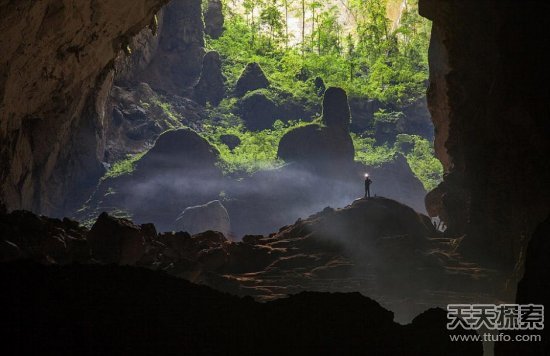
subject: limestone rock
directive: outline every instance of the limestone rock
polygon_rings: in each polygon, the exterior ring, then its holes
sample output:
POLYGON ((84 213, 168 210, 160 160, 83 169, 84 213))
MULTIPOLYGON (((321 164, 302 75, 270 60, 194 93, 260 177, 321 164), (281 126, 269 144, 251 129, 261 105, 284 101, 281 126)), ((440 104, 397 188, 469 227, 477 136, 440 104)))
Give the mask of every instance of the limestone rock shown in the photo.
POLYGON ((144 233, 140 227, 125 219, 118 219, 108 215, 107 213, 102 213, 92 227, 87 237, 91 248, 93 258, 105 263, 112 263, 124 265, 134 265, 142 258, 145 252, 145 242, 147 237, 152 238, 144 233))
POLYGON ((340 130, 333 131, 329 128, 315 124, 311 124, 293 129, 283 136, 279 144, 277 156, 287 162, 296 162, 312 166, 325 165, 352 164, 354 157, 354 147, 348 132, 340 130))
POLYGON ((191 170, 196 169, 200 171, 213 169, 218 158, 219 152, 204 139, 193 130, 184 128, 165 132, 159 137, 152 149, 148 151, 138 163, 139 175, 160 173, 163 169, 169 170, 191 170))
POLYGON ((343 89, 335 87, 330 87, 325 91, 323 101, 323 123, 330 128, 337 128, 348 132, 351 118, 350 110, 346 93, 343 89))
POLYGON ((204 105, 208 102, 215 106, 219 105, 225 94, 225 79, 221 70, 221 60, 218 52, 214 51, 210 51, 204 56, 200 78, 194 89, 194 93, 196 100, 199 104, 204 105))
POLYGON ((187 89, 196 82, 200 74, 205 51, 204 32, 204 23, 202 17, 202 0, 172 0, 163 10, 160 27, 158 48, 147 67, 136 76, 136 80, 147 82, 155 91, 159 89, 170 94, 177 95, 187 94, 187 89))
POLYGON ((220 136, 220 140, 223 144, 227 145, 230 150, 232 150, 239 146, 241 142, 240 138, 238 136, 230 134, 225 134, 220 136))
POLYGON ((352 120, 351 126, 351 130, 358 133, 361 133, 368 129, 373 127, 374 119, 374 114, 378 111, 384 107, 380 101, 374 99, 350 98, 349 102, 352 120))
POLYGON ((324 81, 321 77, 316 77, 314 81, 314 84, 315 90, 318 96, 323 96, 326 90, 326 87, 324 81))
POLYGON ((168 0, 138 0, 130 2, 123 0, 85 0, 70 6, 55 0, 37 2, 2 3, 0 25, 3 30, 0 42, 0 116, 2 120, 0 127, 0 197, 10 209, 26 208, 41 212, 61 214, 70 200, 92 188, 104 171, 101 163, 104 147, 104 108, 111 85, 113 64, 115 59, 133 36, 150 24, 154 16, 168 0))
POLYGON ((267 88, 270 84, 262 69, 258 63, 253 62, 248 64, 243 71, 236 84, 235 90, 234 94, 238 97, 241 97, 250 91, 267 88))
POLYGON ((223 5, 221 0, 208 0, 207 5, 206 11, 204 15, 205 29, 205 33, 214 39, 218 38, 222 35, 223 31, 224 20, 223 11, 223 5))
POLYGON ((238 103, 238 107, 237 111, 249 130, 257 131, 271 128, 277 117, 278 109, 276 104, 262 91, 258 90, 259 91, 248 92, 238 103))
POLYGON ((220 232, 228 237, 231 232, 231 226, 229 216, 226 209, 219 200, 215 200, 203 205, 195 206, 186 208, 175 221, 175 231, 185 231, 191 234, 196 234, 210 230, 220 232))
POLYGON ((329 169, 337 174, 340 167, 352 165, 354 158, 354 147, 349 132, 350 113, 345 90, 338 88, 332 87, 326 90, 323 101, 323 122, 326 126, 312 124, 294 129, 283 136, 279 144, 278 157, 288 162, 298 162, 313 167, 320 167, 324 170, 329 169))

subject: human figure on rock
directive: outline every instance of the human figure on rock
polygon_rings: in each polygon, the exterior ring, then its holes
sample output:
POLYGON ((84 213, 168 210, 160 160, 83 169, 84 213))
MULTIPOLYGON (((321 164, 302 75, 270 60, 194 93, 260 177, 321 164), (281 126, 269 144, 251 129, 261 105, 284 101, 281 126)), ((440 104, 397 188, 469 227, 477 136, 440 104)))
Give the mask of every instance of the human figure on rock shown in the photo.
POLYGON ((370 192, 370 186, 372 182, 372 181, 369 176, 369 174, 365 174, 365 182, 364 180, 365 186, 365 198, 369 198, 371 197, 370 192))

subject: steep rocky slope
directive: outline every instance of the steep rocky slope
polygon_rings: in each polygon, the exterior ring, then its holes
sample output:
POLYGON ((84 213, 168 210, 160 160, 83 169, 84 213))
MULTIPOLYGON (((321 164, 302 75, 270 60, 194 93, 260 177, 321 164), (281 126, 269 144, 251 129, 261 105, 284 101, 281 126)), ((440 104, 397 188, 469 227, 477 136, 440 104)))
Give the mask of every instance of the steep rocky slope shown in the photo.
POLYGON ((154 15, 168 0, 108 1, 80 1, 76 7, 69 1, 1 1, 0 42, 0 122, 0 198, 11 208, 24 208, 54 214, 62 207, 66 196, 72 194, 76 184, 96 179, 102 172, 101 160, 103 155, 105 118, 103 109, 111 84, 115 57, 127 47, 131 38, 144 28, 153 23, 154 15))
POLYGON ((450 233, 466 235, 462 247, 465 253, 494 261, 507 268, 512 269, 533 230, 550 213, 550 188, 550 166, 547 159, 550 148, 549 132, 550 70, 547 65, 550 53, 546 15, 550 5, 540 1, 525 3, 514 1, 452 1, 420 0, 420 14, 434 21, 430 49, 430 85, 428 101, 436 131, 435 145, 437 154, 444 165, 447 174, 436 195, 443 200, 444 214, 450 233))

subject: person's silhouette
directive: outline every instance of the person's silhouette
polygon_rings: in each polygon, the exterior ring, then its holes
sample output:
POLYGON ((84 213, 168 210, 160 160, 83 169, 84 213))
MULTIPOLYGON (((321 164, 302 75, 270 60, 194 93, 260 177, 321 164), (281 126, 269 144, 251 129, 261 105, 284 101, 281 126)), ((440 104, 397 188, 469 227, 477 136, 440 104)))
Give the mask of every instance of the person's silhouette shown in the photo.
POLYGON ((365 182, 365 196, 366 198, 370 198, 370 186, 372 182, 368 174, 365 174, 365 179, 364 184, 365 182))

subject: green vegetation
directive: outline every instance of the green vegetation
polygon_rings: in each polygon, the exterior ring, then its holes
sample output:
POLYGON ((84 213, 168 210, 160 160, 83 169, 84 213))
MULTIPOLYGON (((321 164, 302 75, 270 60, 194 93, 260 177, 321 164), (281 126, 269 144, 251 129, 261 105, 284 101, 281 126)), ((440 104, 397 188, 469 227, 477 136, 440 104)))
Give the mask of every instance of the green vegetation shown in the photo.
POLYGON ((117 162, 112 165, 105 174, 102 178, 103 180, 109 178, 115 178, 122 175, 131 173, 134 171, 136 163, 144 156, 147 151, 131 155, 127 155, 126 159, 117 162))
POLYGON ((225 31, 221 38, 208 41, 208 47, 219 52, 223 59, 223 70, 230 86, 234 85, 245 65, 250 62, 259 62, 275 87, 291 93, 296 97, 310 100, 315 97, 313 81, 318 75, 329 85, 342 87, 352 96, 375 98, 385 102, 404 103, 413 101, 425 94, 424 80, 428 77, 427 51, 431 23, 419 16, 417 0, 408 0, 397 21, 392 22, 387 17, 387 0, 356 0, 334 1, 294 0, 244 0, 242 6, 237 6, 234 1, 225 1, 226 16, 225 31), (291 28, 296 22, 300 24, 299 28, 291 28), (349 22, 354 26, 345 26, 349 22))
MULTIPOLYGON (((326 1, 304 0, 223 0, 225 12, 225 31, 219 39, 207 39, 207 48, 220 52, 224 74, 227 78, 228 92, 232 91, 245 66, 251 62, 258 62, 271 82, 271 87, 246 94, 261 93, 279 107, 290 101, 307 108, 306 112, 316 112, 320 101, 314 81, 318 77, 322 78, 327 86, 338 86, 344 88, 350 97, 376 99, 396 109, 376 111, 370 130, 360 134, 352 134, 357 160, 373 167, 391 161, 397 153, 403 154, 417 177, 422 181, 426 189, 434 188, 442 178, 442 166, 434 156, 432 144, 420 136, 398 134, 394 144, 382 144, 374 138, 376 126, 391 127, 404 117, 401 107, 425 96, 425 81, 428 76, 427 50, 431 23, 418 15, 418 0, 330 0, 326 1), (397 9, 391 17, 390 8, 397 9)), ((300 121, 276 122, 271 129, 256 132, 247 130, 237 114, 239 99, 229 95, 217 107, 207 106, 208 118, 205 122, 190 123, 174 111, 170 103, 156 98, 149 104, 164 114, 167 127, 172 129, 190 125, 220 151, 221 165, 225 173, 238 176, 276 167, 284 163, 277 159, 277 150, 280 139, 288 131, 319 117, 303 117, 300 121), (234 135, 241 141, 232 151, 222 140, 223 135, 234 135)), ((132 172, 143 153, 113 164, 104 178, 114 177, 132 172)))
POLYGON ((202 135, 220 151, 221 167, 226 173, 235 175, 248 174, 261 170, 276 168, 285 163, 277 159, 277 151, 279 142, 284 134, 293 129, 310 123, 306 122, 290 122, 286 124, 280 121, 276 121, 272 129, 255 132, 246 130, 242 125, 237 125, 219 124, 214 125, 210 124, 205 125, 202 135), (227 145, 223 143, 221 137, 224 135, 233 135, 239 138, 240 144, 232 150, 227 145))
POLYGON ((428 191, 436 187, 438 183, 442 180, 443 170, 441 163, 435 158, 432 146, 430 142, 424 138, 414 135, 401 134, 397 136, 396 142, 393 146, 385 145, 377 146, 375 140, 372 138, 351 134, 356 152, 356 160, 370 166, 378 166, 382 164, 393 160, 395 154, 400 153, 405 156, 410 167, 413 172, 420 180, 428 191))

